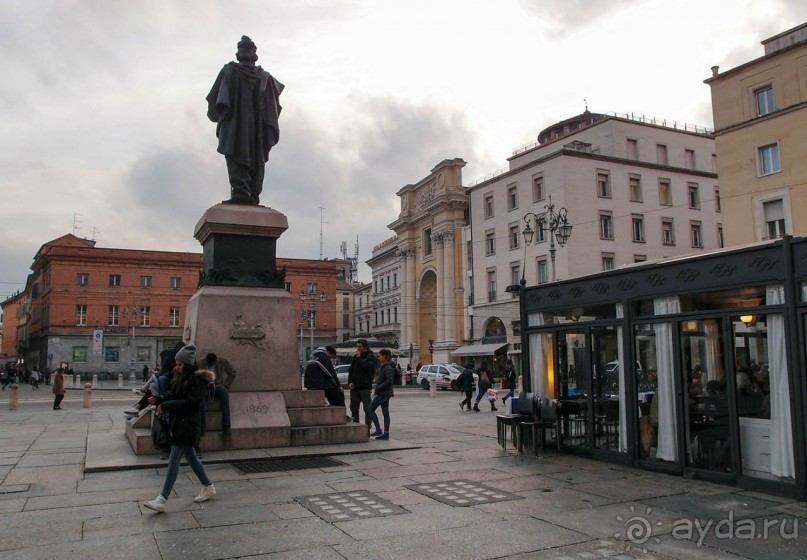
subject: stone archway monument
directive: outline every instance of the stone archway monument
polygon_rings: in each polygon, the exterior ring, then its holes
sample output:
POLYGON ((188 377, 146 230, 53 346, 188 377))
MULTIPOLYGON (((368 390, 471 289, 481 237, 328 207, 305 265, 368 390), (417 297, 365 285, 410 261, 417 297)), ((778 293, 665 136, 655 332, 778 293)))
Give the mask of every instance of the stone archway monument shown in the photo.
MULTIPOLYGON (((199 288, 187 304, 183 342, 196 345, 198 360, 211 352, 227 359, 238 373, 229 393, 231 428, 229 434, 222 432, 219 400, 208 407, 207 431, 200 444, 203 450, 237 449, 362 442, 369 438, 365 424, 347 424, 345 408, 324 406, 323 391, 302 391, 295 328, 297 322, 290 293, 285 288, 285 271, 276 269, 276 243, 289 226, 285 214, 258 203, 263 188, 264 168, 269 152, 279 139, 279 98, 284 86, 255 63, 257 57, 255 44, 245 35, 238 44, 237 62, 227 63, 219 74, 207 99, 209 119, 217 123, 218 151, 225 156, 230 186, 230 199, 209 208, 195 226, 194 236, 203 247, 203 266, 199 288)), ((136 453, 155 453, 149 437, 150 416, 145 415, 132 424, 127 423, 127 434, 136 453)))

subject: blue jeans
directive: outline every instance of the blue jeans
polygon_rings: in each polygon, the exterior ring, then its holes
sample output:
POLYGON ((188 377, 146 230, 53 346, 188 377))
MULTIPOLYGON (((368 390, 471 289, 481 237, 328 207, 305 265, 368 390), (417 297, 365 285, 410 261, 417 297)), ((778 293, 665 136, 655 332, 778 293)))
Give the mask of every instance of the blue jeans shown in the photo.
POLYGON ((503 397, 503 401, 513 397, 514 395, 514 388, 511 388, 507 394, 503 397))
MULTIPOLYGON (((231 424, 229 401, 229 394, 226 388, 222 386, 215 386, 213 393, 215 397, 219 398, 221 403, 222 419, 222 429, 229 429, 231 424)), ((204 435, 206 429, 207 397, 207 394, 200 404, 201 435, 204 435)))
POLYGON ((387 396, 382 396, 376 395, 373 399, 367 413, 376 429, 380 429, 380 425, 378 417, 375 411, 380 405, 383 415, 385 428, 383 432, 389 432, 390 426, 389 403, 391 397, 387 396))
POLYGON ((168 498, 172 490, 179 473, 180 461, 184 455, 199 480, 204 486, 208 486, 212 484, 206 474, 204 467, 198 458, 195 450, 193 446, 184 446, 172 445, 171 448, 164 484, 161 494, 163 497, 168 498))
POLYGON ((480 382, 478 385, 478 392, 474 403, 478 405, 483 396, 487 395, 487 390, 491 388, 491 385, 480 382))

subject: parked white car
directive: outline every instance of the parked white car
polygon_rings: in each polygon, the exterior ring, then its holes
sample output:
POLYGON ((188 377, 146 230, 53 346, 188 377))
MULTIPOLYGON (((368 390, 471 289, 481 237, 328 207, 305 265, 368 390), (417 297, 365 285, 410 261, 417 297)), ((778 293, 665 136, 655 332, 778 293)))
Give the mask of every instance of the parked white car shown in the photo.
POLYGON ((350 364, 342 364, 335 366, 335 370, 337 374, 340 384, 343 388, 348 386, 348 379, 350 364))
MULTIPOLYGON (((417 382, 424 389, 429 389, 430 379, 435 379, 437 387, 444 390, 450 389, 455 390, 459 390, 455 382, 463 370, 452 364, 428 364, 421 367, 417 376, 417 382)), ((478 381, 478 375, 474 373, 474 386, 478 381)))

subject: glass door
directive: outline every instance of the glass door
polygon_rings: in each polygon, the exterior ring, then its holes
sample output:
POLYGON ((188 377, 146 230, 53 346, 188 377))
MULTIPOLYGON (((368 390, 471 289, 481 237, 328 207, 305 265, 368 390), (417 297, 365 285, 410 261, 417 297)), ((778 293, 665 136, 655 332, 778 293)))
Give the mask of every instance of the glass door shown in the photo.
POLYGON ((593 367, 591 369, 591 399, 593 410, 592 422, 590 428, 593 434, 592 443, 595 448, 617 451, 621 449, 620 440, 622 431, 620 410, 624 405, 623 384, 622 377, 625 367, 621 355, 616 326, 591 329, 591 343, 593 367))
POLYGON ((589 437, 588 420, 590 416, 588 398, 590 393, 591 377, 591 362, 584 329, 569 331, 562 331, 557 333, 557 346, 558 368, 560 379, 558 400, 560 401, 562 444, 574 448, 581 448, 590 446, 589 437))

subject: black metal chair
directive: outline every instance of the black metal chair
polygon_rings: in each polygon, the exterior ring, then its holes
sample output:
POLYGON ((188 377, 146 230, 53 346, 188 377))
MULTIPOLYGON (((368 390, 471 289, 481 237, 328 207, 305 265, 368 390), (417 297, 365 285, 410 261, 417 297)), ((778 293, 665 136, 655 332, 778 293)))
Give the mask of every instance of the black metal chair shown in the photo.
POLYGON ((514 447, 519 448, 518 437, 518 426, 523 421, 529 421, 534 419, 533 406, 533 393, 522 392, 518 398, 518 406, 517 413, 511 414, 497 414, 497 442, 506 450, 507 436, 508 426, 514 447))
POLYGON ((560 418, 557 401, 547 398, 541 398, 536 396, 533 402, 534 410, 534 419, 530 421, 524 421, 518 424, 518 429, 519 433, 518 440, 518 446, 520 453, 523 449, 523 442, 525 441, 527 433, 531 433, 534 453, 538 453, 538 442, 540 438, 542 450, 546 450, 546 430, 554 430, 557 448, 560 452, 560 418))

